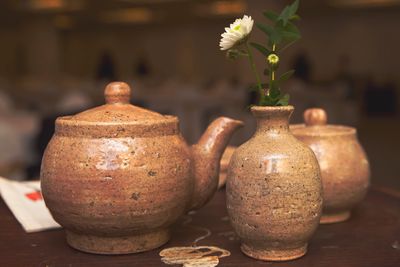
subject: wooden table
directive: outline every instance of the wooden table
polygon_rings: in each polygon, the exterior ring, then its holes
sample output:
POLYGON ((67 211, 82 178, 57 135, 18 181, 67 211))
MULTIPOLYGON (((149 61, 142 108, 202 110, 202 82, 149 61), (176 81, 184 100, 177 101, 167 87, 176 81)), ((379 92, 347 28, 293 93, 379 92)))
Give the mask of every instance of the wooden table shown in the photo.
POLYGON ((87 254, 70 248, 65 241, 63 230, 57 230, 28 234, 24 232, 4 203, 0 200, 0 266, 4 267, 19 266, 125 266, 138 266, 142 267, 155 266, 167 266, 162 263, 158 254, 161 249, 174 246, 189 246, 198 237, 204 235, 206 227, 211 231, 211 235, 197 243, 200 245, 213 245, 231 251, 231 256, 220 259, 220 266, 233 266, 237 267, 254 266, 298 266, 311 267, 315 266, 356 267, 379 267, 400 266, 400 196, 381 189, 372 188, 363 203, 355 210, 351 219, 347 222, 330 225, 321 225, 314 236, 309 245, 309 252, 303 257, 294 261, 280 263, 264 262, 251 259, 242 254, 239 248, 239 241, 234 235, 228 220, 225 205, 225 195, 224 190, 218 192, 214 198, 208 205, 189 217, 184 217, 176 224, 173 239, 160 249, 134 255, 108 256, 87 254))

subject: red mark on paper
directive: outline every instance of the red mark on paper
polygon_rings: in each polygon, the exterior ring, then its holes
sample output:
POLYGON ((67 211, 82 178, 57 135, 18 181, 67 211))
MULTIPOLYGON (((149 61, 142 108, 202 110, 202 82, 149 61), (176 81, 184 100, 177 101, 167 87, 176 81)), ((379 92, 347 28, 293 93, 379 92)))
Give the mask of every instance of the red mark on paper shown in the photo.
POLYGON ((40 191, 36 191, 31 193, 26 193, 25 196, 32 201, 38 201, 43 199, 42 195, 40 191))

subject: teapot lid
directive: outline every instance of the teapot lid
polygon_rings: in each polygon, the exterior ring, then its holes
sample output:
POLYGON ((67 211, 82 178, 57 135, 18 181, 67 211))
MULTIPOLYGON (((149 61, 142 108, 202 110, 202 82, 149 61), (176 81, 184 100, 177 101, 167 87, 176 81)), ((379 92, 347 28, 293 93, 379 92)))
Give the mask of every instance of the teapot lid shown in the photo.
POLYGON ((130 104, 131 92, 129 85, 123 82, 112 82, 106 86, 104 93, 106 104, 87 110, 72 116, 67 116, 61 117, 56 120, 56 133, 60 134, 65 133, 69 135, 85 135, 106 137, 132 136, 132 134, 139 134, 148 136, 155 135, 173 133, 178 133, 178 119, 173 116, 164 115, 142 108, 130 104))
POLYGON ((325 110, 318 108, 311 108, 306 110, 303 114, 305 124, 301 124, 291 125, 290 128, 291 132, 296 136, 328 136, 349 135, 353 135, 356 133, 356 129, 352 127, 345 126, 339 125, 335 125, 327 124, 328 119, 325 110))

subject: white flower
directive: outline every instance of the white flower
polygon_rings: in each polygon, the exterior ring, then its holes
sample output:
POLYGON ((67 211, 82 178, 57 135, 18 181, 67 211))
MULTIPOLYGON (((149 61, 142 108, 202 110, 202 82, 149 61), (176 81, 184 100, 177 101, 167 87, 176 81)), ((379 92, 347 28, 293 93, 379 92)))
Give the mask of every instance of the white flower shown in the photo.
POLYGON ((249 35, 253 27, 254 21, 251 17, 251 16, 244 15, 242 19, 236 19, 235 22, 231 24, 229 28, 227 27, 226 26, 225 31, 222 35, 221 34, 222 38, 219 45, 221 50, 227 50, 233 47, 238 44, 238 43, 249 35))

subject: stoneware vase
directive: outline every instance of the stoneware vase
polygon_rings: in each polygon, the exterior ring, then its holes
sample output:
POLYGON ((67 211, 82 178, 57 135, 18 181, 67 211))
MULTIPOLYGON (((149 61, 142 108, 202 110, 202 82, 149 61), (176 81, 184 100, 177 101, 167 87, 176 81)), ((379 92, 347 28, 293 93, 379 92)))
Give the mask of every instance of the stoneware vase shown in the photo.
POLYGON ((72 247, 87 252, 103 254, 119 254, 134 253, 153 249, 166 243, 170 237, 170 227, 180 216, 190 209, 199 208, 207 202, 216 190, 218 185, 219 163, 223 152, 234 130, 241 126, 242 122, 222 117, 216 120, 210 125, 197 144, 189 147, 180 134, 176 117, 163 115, 128 104, 130 97, 130 88, 126 83, 116 82, 108 85, 105 90, 106 104, 73 116, 61 117, 57 119, 55 132, 44 154, 41 170, 41 183, 44 200, 55 220, 65 228, 67 241, 72 247))
POLYGON ((295 259, 304 255, 307 250, 307 244, 319 224, 322 208, 322 188, 318 163, 314 154, 310 148, 295 138, 289 130, 289 119, 294 109, 292 106, 272 107, 261 107, 257 106, 250 109, 257 122, 257 128, 254 135, 234 152, 229 165, 227 179, 227 207, 232 226, 242 241, 241 249, 246 255, 260 260, 273 261, 283 261, 295 259))
POLYGON ((309 109, 304 112, 305 124, 299 125, 293 125, 290 127, 293 134, 312 149, 316 155, 320 165, 324 196, 323 214, 321 218, 321 223, 333 223, 345 221, 349 218, 351 209, 363 199, 366 194, 369 184, 370 170, 368 161, 366 155, 357 138, 356 129, 351 127, 335 125, 327 125, 327 116, 325 111, 321 109, 309 109))
POLYGON ((222 156, 220 163, 220 169, 219 180, 218 189, 219 189, 225 186, 226 182, 226 180, 227 172, 230 160, 232 156, 232 155, 236 149, 236 147, 234 146, 228 146, 225 150, 222 156))

